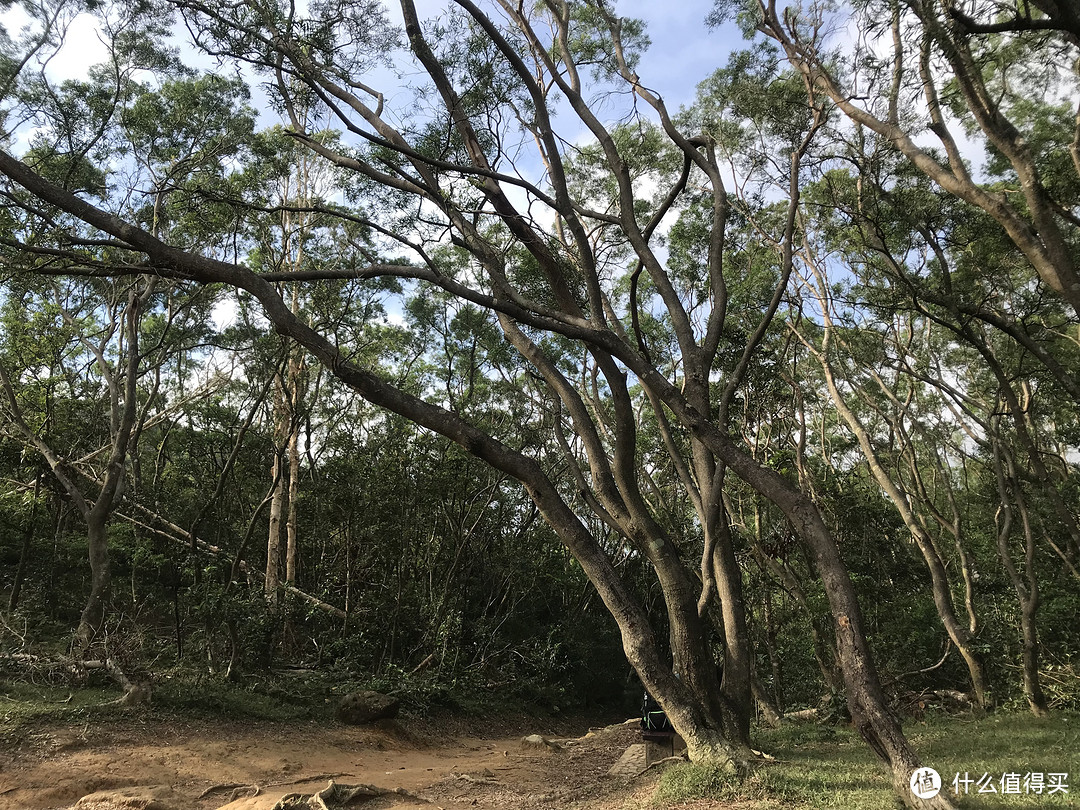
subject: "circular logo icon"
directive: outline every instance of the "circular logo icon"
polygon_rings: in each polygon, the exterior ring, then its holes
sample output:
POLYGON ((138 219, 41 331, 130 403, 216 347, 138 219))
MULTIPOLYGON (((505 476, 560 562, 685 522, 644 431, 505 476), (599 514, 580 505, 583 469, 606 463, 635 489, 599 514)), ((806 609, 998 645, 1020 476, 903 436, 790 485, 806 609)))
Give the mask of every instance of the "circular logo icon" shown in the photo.
POLYGON ((940 791, 942 784, 941 778, 937 771, 931 768, 925 767, 915 770, 912 774, 910 780, 910 788, 914 796, 923 799, 929 799, 937 796, 940 791))

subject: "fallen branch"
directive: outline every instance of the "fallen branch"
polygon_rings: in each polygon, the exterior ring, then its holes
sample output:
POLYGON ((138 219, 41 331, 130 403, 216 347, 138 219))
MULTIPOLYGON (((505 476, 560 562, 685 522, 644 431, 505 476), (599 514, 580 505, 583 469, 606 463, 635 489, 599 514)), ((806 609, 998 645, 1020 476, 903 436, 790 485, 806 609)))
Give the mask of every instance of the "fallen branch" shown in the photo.
POLYGON ((66 659, 68 665, 74 672, 94 670, 103 670, 124 690, 124 694, 119 698, 107 702, 102 705, 112 705, 131 706, 149 703, 151 699, 151 685, 148 677, 133 681, 113 657, 107 657, 102 660, 83 661, 66 659))
POLYGON ((501 784, 498 779, 491 777, 475 777, 469 774, 454 774, 455 778, 473 784, 496 785, 501 784))
POLYGON ((410 676, 416 674, 431 665, 438 658, 434 652, 430 654, 413 669, 408 673, 410 676))
POLYGON ((926 667, 905 672, 898 675, 889 680, 882 683, 882 688, 887 688, 892 686, 904 679, 913 675, 924 674, 935 670, 941 667, 947 659, 952 648, 952 644, 951 639, 946 638, 945 648, 942 656, 936 663, 926 667))

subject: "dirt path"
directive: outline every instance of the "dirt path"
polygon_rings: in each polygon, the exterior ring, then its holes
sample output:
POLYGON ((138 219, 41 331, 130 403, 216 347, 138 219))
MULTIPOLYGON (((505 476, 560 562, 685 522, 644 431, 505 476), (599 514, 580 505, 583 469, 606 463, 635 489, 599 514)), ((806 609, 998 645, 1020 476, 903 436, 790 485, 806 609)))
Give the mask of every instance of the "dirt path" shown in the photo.
POLYGON ((0 810, 51 810, 73 807, 81 798, 99 791, 120 791, 142 800, 126 802, 115 792, 111 801, 79 803, 79 810, 212 810, 270 810, 281 796, 293 792, 313 793, 330 781, 405 790, 409 795, 385 796, 364 804, 365 808, 525 808, 562 807, 615 787, 602 777, 639 734, 634 726, 613 726, 578 737, 555 738, 556 747, 522 745, 522 734, 543 732, 543 728, 493 730, 499 736, 477 737, 474 729, 433 724, 387 723, 369 728, 268 725, 192 723, 133 717, 130 723, 95 727, 54 729, 36 732, 16 751, 0 752, 0 810))

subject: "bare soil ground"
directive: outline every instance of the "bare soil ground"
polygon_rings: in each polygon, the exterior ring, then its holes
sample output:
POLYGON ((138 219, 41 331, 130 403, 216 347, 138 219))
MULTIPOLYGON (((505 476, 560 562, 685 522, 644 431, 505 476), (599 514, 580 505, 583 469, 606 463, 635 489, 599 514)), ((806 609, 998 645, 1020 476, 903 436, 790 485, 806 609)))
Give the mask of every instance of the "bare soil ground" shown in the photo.
POLYGON ((427 809, 435 808, 561 808, 626 792, 626 781, 604 777, 609 769, 640 736, 636 726, 624 724, 598 729, 542 728, 540 723, 502 723, 491 729, 476 722, 385 722, 367 727, 267 724, 168 720, 132 714, 130 721, 97 726, 40 728, 25 738, 15 750, 0 751, 0 810, 55 810, 76 806, 81 810, 212 810, 269 810, 286 793, 314 793, 333 781, 405 791, 364 802, 364 808, 427 809), (562 732, 563 736, 549 737, 557 747, 522 745, 524 734, 562 732), (109 798, 83 799, 100 791, 112 791, 109 798))

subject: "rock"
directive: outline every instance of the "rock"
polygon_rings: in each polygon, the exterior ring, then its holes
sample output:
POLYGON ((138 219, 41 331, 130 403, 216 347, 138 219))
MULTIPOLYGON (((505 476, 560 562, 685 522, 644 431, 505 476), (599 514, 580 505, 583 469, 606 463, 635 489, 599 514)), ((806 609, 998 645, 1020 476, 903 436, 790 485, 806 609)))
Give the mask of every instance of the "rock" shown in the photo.
POLYGON ((646 752, 645 744, 639 743, 628 747, 620 758, 609 770, 606 775, 609 778, 624 782, 629 782, 647 769, 646 752))
POLYGON ((397 716, 400 706, 400 702, 398 698, 372 691, 357 691, 344 696, 337 707, 337 717, 341 722, 351 725, 360 725, 383 719, 393 718, 397 716))
POLYGON ((75 804, 73 810, 185 810, 191 804, 166 786, 151 787, 141 786, 102 791, 84 796, 75 804))
POLYGON ((557 751, 561 750, 561 746, 554 742, 549 740, 538 734, 534 734, 522 738, 520 742, 522 748, 525 749, 551 751, 557 751))

